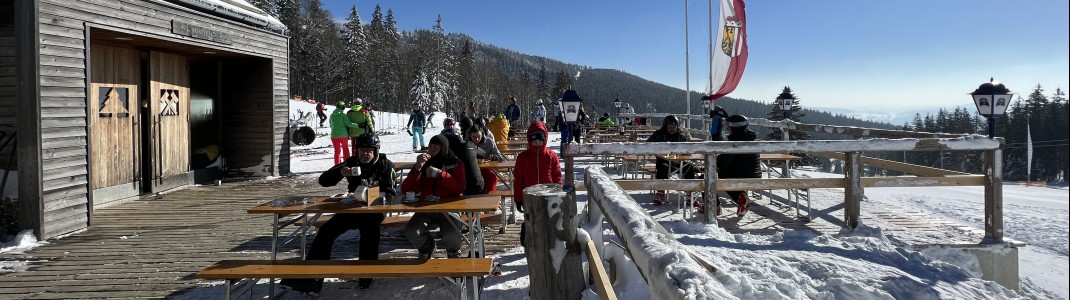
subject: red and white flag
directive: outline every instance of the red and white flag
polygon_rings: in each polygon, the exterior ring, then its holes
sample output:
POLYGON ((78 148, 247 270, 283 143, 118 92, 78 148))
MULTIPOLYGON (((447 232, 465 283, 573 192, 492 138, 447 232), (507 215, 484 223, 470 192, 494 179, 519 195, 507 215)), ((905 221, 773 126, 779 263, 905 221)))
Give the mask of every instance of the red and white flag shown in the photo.
POLYGON ((711 79, 706 92, 711 99, 715 100, 732 92, 741 80, 748 56, 746 27, 745 8, 744 0, 720 0, 720 16, 717 36, 715 42, 719 47, 713 50, 713 54, 711 58, 711 79))

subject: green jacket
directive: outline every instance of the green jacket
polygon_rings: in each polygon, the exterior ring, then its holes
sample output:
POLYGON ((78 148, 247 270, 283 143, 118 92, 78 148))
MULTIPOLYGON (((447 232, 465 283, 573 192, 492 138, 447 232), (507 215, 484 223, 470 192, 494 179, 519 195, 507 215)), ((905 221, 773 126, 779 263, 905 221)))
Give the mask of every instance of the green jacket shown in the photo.
POLYGON ((331 130, 331 138, 335 138, 348 137, 349 135, 350 128, 355 128, 359 126, 354 123, 350 122, 348 117, 342 108, 336 108, 329 117, 329 122, 331 130))
POLYGON ((607 126, 611 126, 615 125, 615 122, 611 121, 613 120, 609 118, 605 118, 605 119, 598 122, 601 125, 607 126))
POLYGON ((366 132, 374 132, 374 124, 367 112, 363 111, 363 107, 359 105, 355 105, 346 114, 350 122, 359 125, 349 129, 349 136, 352 137, 360 136, 366 132))

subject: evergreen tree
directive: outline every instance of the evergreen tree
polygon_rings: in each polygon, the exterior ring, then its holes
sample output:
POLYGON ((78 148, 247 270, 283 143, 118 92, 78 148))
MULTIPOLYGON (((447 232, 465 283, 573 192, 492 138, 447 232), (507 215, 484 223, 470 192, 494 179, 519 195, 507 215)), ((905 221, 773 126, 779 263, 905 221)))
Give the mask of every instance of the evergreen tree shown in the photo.
POLYGON ((382 98, 377 100, 383 103, 395 103, 399 106, 397 111, 404 111, 405 104, 402 100, 407 98, 408 88, 403 82, 402 77, 403 63, 401 59, 400 48, 400 36, 396 26, 396 22, 392 10, 388 10, 383 25, 381 49, 382 53, 383 69, 379 70, 384 85, 382 98))
POLYGON ((470 39, 464 39, 464 43, 458 56, 458 61, 456 67, 457 97, 460 99, 471 99, 477 101, 481 100, 486 101, 487 97, 477 97, 478 93, 476 81, 477 80, 476 71, 476 62, 470 39))
MULTIPOLYGON (((781 94, 785 93, 795 100, 787 114, 790 121, 802 123, 801 119, 807 115, 802 112, 799 105, 801 102, 798 97, 796 97, 790 87, 785 86, 781 94)), ((785 119, 785 112, 775 102, 772 109, 767 115, 767 119, 771 121, 779 121, 785 119)), ((790 140, 808 140, 812 138, 808 133, 796 130, 788 130, 788 136, 790 140)), ((773 130, 765 136, 764 140, 783 140, 781 130, 773 130)))
POLYGON ((362 90, 364 79, 364 70, 366 66, 366 56, 368 49, 368 40, 365 34, 356 5, 353 5, 344 25, 344 29, 342 38, 345 46, 345 80, 343 83, 346 89, 345 98, 352 99, 364 95, 367 91, 362 90))

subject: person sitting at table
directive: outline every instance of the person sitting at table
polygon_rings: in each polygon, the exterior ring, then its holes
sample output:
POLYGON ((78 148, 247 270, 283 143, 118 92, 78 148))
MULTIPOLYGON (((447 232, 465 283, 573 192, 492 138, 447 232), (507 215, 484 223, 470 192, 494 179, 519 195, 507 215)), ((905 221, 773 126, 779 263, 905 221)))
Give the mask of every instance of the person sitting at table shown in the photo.
MULTIPOLYGON (((326 187, 333 186, 340 182, 343 177, 348 181, 347 191, 354 192, 362 185, 369 187, 378 187, 386 202, 395 198, 395 173, 393 164, 384 154, 379 153, 380 141, 376 134, 367 132, 356 138, 357 155, 350 157, 343 162, 323 172, 318 179, 320 185, 326 187), (360 174, 352 177, 351 167, 359 167, 360 174)), ((306 255, 305 260, 324 260, 331 259, 331 254, 335 239, 350 230, 359 229, 360 235, 358 256, 360 260, 377 260, 379 255, 380 225, 384 218, 383 213, 354 213, 350 214, 336 214, 320 227, 306 255)), ((303 293, 318 293, 323 283, 322 279, 283 279, 279 284, 303 293)), ((362 278, 357 281, 360 288, 365 289, 371 285, 373 278, 362 278)), ((374 199, 368 199, 369 203, 374 199)))
POLYGON ((616 124, 615 123, 610 116, 608 112, 605 112, 602 117, 600 117, 597 123, 602 126, 613 126, 616 124))
POLYGON ((492 133, 495 141, 501 143, 508 142, 509 138, 510 126, 507 119, 506 119, 500 114, 493 118, 487 126, 488 131, 492 133))
MULTIPOLYGON (((690 137, 680 131, 678 119, 673 115, 669 115, 664 118, 662 127, 654 132, 648 137, 647 142, 688 142, 690 137)), ((694 178, 694 169, 690 162, 672 162, 659 156, 656 160, 655 172, 656 170, 655 179, 669 179, 670 168, 680 170, 683 179, 690 179, 694 178)), ((665 190, 657 190, 653 202, 654 205, 659 206, 665 202, 665 190)))
MULTIPOLYGON (((463 135, 468 127, 461 127, 464 129, 458 130, 451 118, 444 122, 444 128, 440 134, 448 138, 450 151, 461 161, 465 168, 466 178, 464 193, 466 195, 472 195, 483 194, 485 185, 484 179, 480 172, 479 163, 475 153, 476 146, 468 141, 464 140, 468 137, 463 135)), ((472 120, 465 118, 463 120, 472 120)))
MULTIPOLYGON (((452 152, 449 145, 450 141, 445 135, 440 134, 432 137, 429 143, 427 152, 417 157, 417 161, 401 185, 403 191, 416 193, 422 198, 433 196, 442 198, 462 196, 465 188, 465 165, 452 152)), ((431 234, 434 227, 439 227, 443 236, 442 240, 446 248, 448 257, 458 257, 463 237, 460 229, 463 224, 457 214, 438 213, 415 213, 405 227, 405 235, 412 245, 417 248, 419 257, 423 259, 430 259, 436 247, 434 239, 431 234)))
MULTIPOLYGON (((758 153, 747 153, 743 154, 721 154, 717 156, 718 178, 761 178, 760 157, 758 153)), ((756 140, 756 134, 747 128, 748 124, 747 117, 740 115, 732 115, 727 118, 730 133, 728 136, 728 141, 752 141, 756 140)), ((748 210, 748 200, 746 192, 742 191, 726 191, 732 200, 736 202, 737 206, 737 215, 744 215, 748 210)), ((718 201, 717 214, 720 214, 719 199, 718 201)))
MULTIPOLYGON (((469 129, 468 136, 468 142, 476 146, 474 153, 478 160, 486 160, 500 162, 505 160, 504 156, 500 152, 494 139, 494 135, 485 130, 481 125, 477 124, 469 129)), ((480 174, 484 182, 484 188, 482 194, 485 194, 495 190, 498 183, 497 176, 493 170, 488 168, 480 168, 480 174)))
MULTIPOLYGON (((527 132, 528 148, 517 156, 514 174, 513 199, 519 211, 524 213, 523 204, 523 189, 534 185, 548 183, 562 183, 562 173, 558 156, 555 152, 546 147, 547 143, 548 130, 544 122, 535 121, 529 127, 527 132)), ((522 226, 520 236, 521 244, 525 243, 526 226, 522 226)))

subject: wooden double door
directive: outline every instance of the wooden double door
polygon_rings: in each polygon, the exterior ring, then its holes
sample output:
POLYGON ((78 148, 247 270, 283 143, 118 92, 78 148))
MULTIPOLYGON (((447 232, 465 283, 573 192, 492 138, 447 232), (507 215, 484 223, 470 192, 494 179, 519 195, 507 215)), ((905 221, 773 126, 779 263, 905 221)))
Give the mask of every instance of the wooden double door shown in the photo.
POLYGON ((189 184, 190 137, 189 122, 189 65, 186 56, 113 45, 92 44, 90 52, 91 80, 88 101, 89 110, 90 164, 90 184, 94 194, 94 205, 103 205, 109 202, 189 184))

